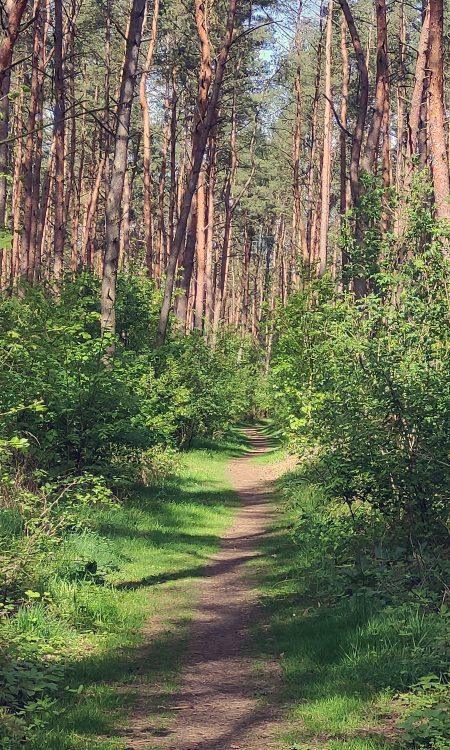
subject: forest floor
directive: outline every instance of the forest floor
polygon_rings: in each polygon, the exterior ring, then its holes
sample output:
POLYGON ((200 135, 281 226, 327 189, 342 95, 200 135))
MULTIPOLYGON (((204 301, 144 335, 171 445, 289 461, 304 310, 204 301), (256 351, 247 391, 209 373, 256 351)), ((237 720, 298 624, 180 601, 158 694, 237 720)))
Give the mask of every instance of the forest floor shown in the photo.
POLYGON ((68 689, 61 697, 61 711, 28 742, 26 750, 276 750, 392 750, 403 746, 395 726, 398 706, 388 685, 395 684, 409 654, 408 632, 413 642, 427 638, 426 625, 411 615, 411 621, 389 610, 361 611, 345 602, 339 607, 323 606, 303 590, 307 570, 291 537, 296 512, 277 495, 295 462, 281 447, 276 434, 267 424, 233 431, 221 441, 203 444, 184 454, 182 471, 167 488, 138 488, 125 505, 95 513, 96 526, 117 556, 118 568, 106 588, 89 586, 89 601, 100 594, 117 609, 117 617, 99 634, 74 635, 68 689))
MULTIPOLYGON (((254 646, 254 628, 265 627, 255 579, 248 564, 261 556, 261 545, 274 519, 274 509, 270 501, 273 490, 273 481, 286 467, 284 461, 274 463, 255 460, 271 454, 272 440, 258 428, 245 430, 251 446, 246 453, 230 462, 229 475, 232 488, 238 493, 242 505, 230 530, 222 537, 219 550, 211 557, 198 584, 198 603, 193 615, 178 691, 165 696, 158 692, 156 703, 163 713, 150 709, 155 706, 155 690, 144 682, 139 700, 131 717, 127 734, 127 750, 224 750, 258 750, 278 746, 275 730, 278 720, 276 694, 280 686, 280 670, 276 658, 261 659, 254 646)), ((145 672, 145 645, 143 656, 145 672)))

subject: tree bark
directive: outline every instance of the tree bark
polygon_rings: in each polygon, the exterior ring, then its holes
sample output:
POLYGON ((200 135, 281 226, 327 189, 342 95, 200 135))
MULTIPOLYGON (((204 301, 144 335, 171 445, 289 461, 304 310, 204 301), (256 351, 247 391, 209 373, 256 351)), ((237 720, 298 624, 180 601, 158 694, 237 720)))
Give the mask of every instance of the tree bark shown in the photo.
POLYGON ((385 113, 385 102, 388 95, 388 67, 387 34, 386 5, 385 0, 376 0, 377 38, 377 51, 376 84, 374 109, 367 137, 366 144, 362 161, 362 170, 375 172, 380 139, 382 131, 383 118, 385 113))
POLYGON ((191 204, 191 210, 185 248, 183 258, 183 265, 179 287, 182 293, 177 298, 176 311, 176 315, 185 333, 188 325, 187 318, 192 277, 193 273, 197 233, 197 223, 198 219, 197 204, 197 197, 195 194, 191 204))
POLYGON ((206 250, 205 246, 206 236, 205 237, 206 214, 205 170, 202 169, 199 179, 197 194, 197 231, 196 254, 196 265, 197 271, 194 316, 194 325, 196 329, 201 331, 203 327, 205 292, 205 256, 206 250))
POLYGON ((331 80, 332 70, 332 44, 333 22, 333 0, 328 0, 328 9, 325 50, 325 104, 323 128, 323 151, 321 181, 321 214, 319 244, 319 263, 318 272, 320 277, 324 275, 326 269, 330 206, 332 129, 332 111, 331 107, 332 97, 332 84, 331 80))
MULTIPOLYGON (((158 328, 157 345, 162 345, 165 340, 172 301, 172 296, 178 257, 184 242, 187 224, 193 197, 195 193, 209 135, 214 123, 223 80, 233 38, 236 10, 236 0, 230 0, 229 4, 226 31, 222 46, 217 58, 216 73, 210 96, 208 100, 209 88, 208 79, 211 80, 210 68, 204 68, 204 61, 202 56, 199 91, 197 102, 197 110, 192 139, 192 166, 188 175, 186 187, 184 191, 180 214, 169 258, 166 274, 166 281, 158 328)), ((202 0, 196 0, 196 13, 197 25, 201 46, 205 44, 209 45, 205 23, 205 10, 202 0)))
POLYGON ((216 173, 216 135, 214 131, 210 136, 208 166, 207 171, 207 211, 205 261, 205 332, 209 334, 213 321, 214 307, 214 284, 213 273, 214 235, 215 195, 216 173))
POLYGON ((340 130, 340 213, 343 217, 349 208, 348 193, 347 166, 347 138, 345 130, 347 126, 350 75, 349 58, 347 43, 346 21, 343 15, 341 22, 341 51, 342 75, 340 119, 342 127, 340 130))
POLYGON ((429 85, 429 108, 428 113, 429 135, 436 218, 450 220, 450 207, 449 196, 450 192, 449 169, 447 154, 445 132, 445 117, 443 87, 443 0, 429 0, 430 10, 429 52, 428 65, 430 78, 429 85))
POLYGON ((299 250, 301 255, 303 265, 307 267, 309 261, 307 239, 301 209, 300 170, 301 137, 302 119, 302 87, 300 58, 302 46, 301 43, 301 20, 303 0, 299 0, 299 4, 297 14, 297 18, 295 42, 295 52, 297 59, 296 71, 294 83, 295 99, 295 115, 292 147, 293 157, 293 205, 292 228, 293 258, 295 264, 297 265, 297 258, 299 250))
POLYGON ((27 6, 28 0, 6 0, 2 5, 6 13, 6 23, 3 29, 3 37, 0 43, 0 91, 3 91, 3 84, 5 76, 9 76, 12 60, 14 48, 20 31, 20 26, 23 15, 27 6))
POLYGON ((350 183, 353 206, 357 204, 359 197, 360 179, 360 164, 362 144, 368 105, 369 84, 368 73, 365 56, 349 5, 347 0, 339 0, 347 25, 351 38, 357 60, 359 75, 359 90, 357 106, 357 116, 353 138, 350 166, 350 183))
POLYGON ((154 271, 155 279, 159 282, 161 278, 162 272, 165 267, 166 263, 167 234, 166 229, 164 212, 167 159, 170 137, 170 118, 169 114, 170 104, 168 89, 168 81, 164 106, 165 120, 163 131, 163 139, 161 164, 159 178, 157 235, 157 251, 154 271))
POLYGON ((406 96, 406 77, 407 73, 406 64, 406 30, 405 1, 401 0, 399 22, 399 43, 398 50, 399 62, 397 88, 397 138, 396 159, 395 180, 396 190, 399 191, 404 178, 405 146, 405 118, 406 96))
POLYGON ((315 253, 315 236, 314 219, 316 211, 314 205, 315 183, 315 166, 317 146, 317 139, 316 135, 317 123, 317 114, 320 92, 323 41, 322 2, 320 8, 320 14, 319 43, 317 51, 317 68, 315 80, 311 119, 310 142, 307 185, 307 208, 306 231, 307 257, 307 266, 312 263, 315 253))
POLYGON ((106 245, 102 278, 101 303, 101 332, 116 333, 115 309, 117 273, 119 253, 121 215, 120 210, 127 163, 128 145, 132 106, 142 29, 146 0, 133 0, 127 34, 125 55, 122 69, 120 89, 116 117, 114 155, 106 204, 106 245))
POLYGON ((36 0, 33 9, 34 18, 33 37, 32 67, 30 91, 30 99, 27 123, 25 144, 22 162, 23 202, 23 226, 21 242, 21 253, 20 270, 22 278, 33 281, 35 263, 31 253, 32 235, 33 201, 33 196, 35 192, 34 175, 35 138, 34 134, 39 108, 39 100, 42 96, 43 68, 44 30, 44 8, 41 0, 36 0))
POLYGON ((154 0, 152 21, 147 55, 140 81, 139 96, 143 122, 143 207, 146 267, 148 275, 152 278, 153 270, 153 239, 152 186, 151 163, 151 131, 149 106, 147 96, 147 85, 152 64, 157 35, 159 11, 159 0, 154 0))
POLYGON ((65 171, 64 167, 65 157, 65 92, 63 62, 63 0, 55 0, 54 5, 54 88, 55 94, 54 117, 55 163, 54 194, 54 241, 53 245, 54 255, 53 275, 56 280, 60 279, 63 273, 64 259, 65 229, 65 202, 64 198, 65 188, 65 171))
POLYGON ((424 85, 428 75, 427 67, 428 47, 430 27, 430 6, 428 5, 425 11, 422 24, 418 48, 415 71, 414 85, 411 100, 408 122, 407 157, 410 159, 417 153, 422 104, 424 93, 424 85))
POLYGON ((0 161, 0 226, 4 226, 6 214, 7 188, 7 171, 9 150, 7 140, 9 129, 9 95, 11 79, 11 67, 14 49, 20 30, 21 21, 29 0, 8 0, 1 4, 6 12, 6 18, 3 22, 3 36, 0 43, 0 161))

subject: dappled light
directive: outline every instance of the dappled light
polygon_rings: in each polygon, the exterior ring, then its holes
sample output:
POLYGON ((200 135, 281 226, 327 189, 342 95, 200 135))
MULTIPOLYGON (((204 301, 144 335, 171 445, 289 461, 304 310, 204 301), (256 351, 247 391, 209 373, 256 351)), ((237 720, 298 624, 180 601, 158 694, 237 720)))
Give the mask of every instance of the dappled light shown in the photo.
POLYGON ((298 0, 6 0, 0 3, 0 750, 450 750, 450 575, 449 302, 450 240, 449 0, 298 0))

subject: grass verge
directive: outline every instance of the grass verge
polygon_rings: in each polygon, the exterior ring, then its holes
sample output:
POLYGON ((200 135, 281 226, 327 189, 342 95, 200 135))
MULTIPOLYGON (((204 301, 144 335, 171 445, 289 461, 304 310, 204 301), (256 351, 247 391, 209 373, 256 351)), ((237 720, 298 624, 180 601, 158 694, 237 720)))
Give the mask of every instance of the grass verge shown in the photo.
POLYGON ((354 551, 351 538, 346 538, 348 519, 340 520, 325 514, 319 488, 297 483, 295 473, 281 479, 279 496, 281 511, 274 528, 266 540, 264 554, 258 563, 262 599, 271 628, 259 634, 260 655, 280 656, 283 678, 283 688, 279 700, 285 715, 280 745, 296 750, 402 750, 409 747, 448 750, 450 723, 447 700, 448 692, 445 673, 448 656, 448 618, 445 611, 435 607, 431 599, 424 600, 424 590, 408 579, 408 570, 399 564, 387 566, 376 574, 375 568, 357 569, 349 563, 354 551), (344 548, 349 559, 348 566, 335 565, 344 548))
MULTIPOLYGON (((22 656, 18 663, 26 666, 19 679, 32 679, 26 671, 27 651, 31 661, 39 666, 37 678, 45 683, 37 699, 43 703, 38 711, 33 705, 33 728, 22 745, 22 724, 17 725, 17 742, 27 750, 117 750, 126 747, 127 716, 132 712, 142 690, 151 691, 159 705, 174 690, 185 642, 186 629, 195 601, 195 578, 201 575, 206 560, 217 548, 219 538, 230 524, 238 502, 230 487, 226 472, 228 461, 245 450, 245 442, 237 432, 215 446, 204 444, 183 455, 183 469, 175 480, 163 487, 137 488, 126 502, 109 507, 86 510, 81 532, 68 534, 56 560, 41 561, 42 569, 35 577, 45 580, 45 596, 39 601, 26 604, 12 617, 4 618, 0 627, 2 641, 20 641, 22 656), (81 561, 84 567, 95 565, 95 574, 88 577, 76 574, 81 561)), ((10 720, 8 738, 0 739, 0 748, 14 747, 14 727, 10 720)))

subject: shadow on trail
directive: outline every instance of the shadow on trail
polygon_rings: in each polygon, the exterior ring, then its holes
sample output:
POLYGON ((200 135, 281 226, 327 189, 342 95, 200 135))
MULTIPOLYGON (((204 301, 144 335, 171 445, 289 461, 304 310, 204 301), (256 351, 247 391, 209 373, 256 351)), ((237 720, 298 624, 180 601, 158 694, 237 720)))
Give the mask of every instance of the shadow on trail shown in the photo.
MULTIPOLYGON (((224 551, 229 544, 239 549, 232 560, 213 560, 207 563, 185 565, 176 571, 160 571, 137 580, 122 581, 114 586, 117 591, 129 591, 131 597, 137 589, 149 588, 150 602, 152 587, 157 586, 173 604, 174 611, 166 618, 163 631, 154 633, 145 629, 145 643, 137 646, 104 645, 101 652, 83 654, 66 661, 73 689, 83 684, 82 692, 75 696, 68 694, 64 701, 66 709, 49 732, 47 747, 51 750, 81 750, 104 740, 108 745, 121 737, 131 750, 150 747, 157 737, 170 737, 174 706, 187 697, 172 691, 187 642, 187 609, 181 610, 176 600, 176 583, 200 577, 206 580, 231 575, 254 554, 254 548, 264 542, 267 532, 259 532, 239 535, 223 542, 224 551), (133 707, 133 726, 128 730, 117 729, 120 715, 126 707, 133 707)), ((211 544, 218 539, 208 534, 179 532, 181 505, 184 523, 191 518, 193 530, 196 523, 195 509, 191 505, 236 505, 236 492, 219 490, 202 491, 182 481, 157 492, 145 489, 127 501, 127 506, 136 516, 136 527, 130 529, 121 523, 120 512, 111 511, 97 526, 99 533, 130 539, 135 538, 148 540, 150 545, 184 550, 191 548, 189 554, 196 557, 199 543, 211 544), (139 527, 139 513, 143 507, 155 514, 155 521, 163 527, 147 530, 139 527), (170 503, 176 492, 177 504, 170 503)), ((221 676, 221 664, 239 657, 239 640, 236 631, 257 619, 260 608, 251 603, 231 605, 224 600, 203 606, 204 623, 196 624, 198 643, 207 644, 190 656, 190 667, 196 668, 206 664, 221 676)), ((239 743, 239 738, 264 721, 264 709, 258 705, 234 720, 231 731, 225 731, 217 740, 201 742, 195 746, 200 750, 230 750, 231 744, 239 743)), ((228 449, 235 462, 247 461, 277 446, 275 437, 273 442, 250 427, 247 431, 253 442, 251 449, 241 450, 232 442, 228 449)), ((241 491, 241 498, 257 519, 268 499, 256 481, 241 491)), ((237 679, 230 679, 220 688, 229 701, 241 699, 242 687, 239 674, 237 679)), ((207 704, 208 696, 201 693, 194 699, 207 704)), ((210 724, 211 716, 206 710, 205 723, 210 724)), ((256 681, 255 694, 259 689, 256 681)))
MULTIPOLYGON (((263 619, 258 605, 217 601, 202 605, 202 622, 196 622, 196 641, 200 646, 189 653, 189 671, 207 665, 221 682, 220 693, 229 704, 242 700, 241 676, 221 680, 230 660, 239 658, 238 624, 258 621, 251 654, 263 661, 284 654, 285 683, 277 699, 281 709, 325 701, 341 702, 343 715, 359 699, 370 701, 380 688, 389 685, 389 677, 399 665, 392 665, 383 681, 382 675, 386 665, 386 654, 376 665, 373 658, 362 659, 356 668, 348 658, 362 628, 371 616, 368 611, 346 605, 335 608, 323 606, 298 578, 295 552, 288 528, 239 535, 226 542, 237 547, 239 553, 233 559, 186 567, 177 572, 147 576, 139 581, 122 582, 117 588, 132 589, 166 584, 194 577, 211 578, 229 575, 249 559, 249 551, 256 545, 263 553, 265 595, 263 619), (268 634, 266 624, 269 617, 273 626, 268 634), (379 681, 370 678, 375 671, 379 681)), ((89 676, 88 687, 110 681, 113 691, 120 673, 126 683, 123 692, 126 702, 135 704, 133 726, 118 733, 110 719, 99 720, 96 731, 106 737, 123 737, 129 750, 154 747, 158 738, 166 738, 161 746, 169 750, 227 750, 242 743, 252 730, 257 731, 265 717, 266 708, 257 702, 242 715, 236 716, 218 738, 179 744, 173 726, 173 710, 182 709, 188 700, 205 705, 205 710, 199 719, 198 734, 208 736, 208 728, 215 715, 209 708, 209 683, 199 687, 191 697, 181 692, 173 693, 172 684, 186 647, 186 621, 174 618, 165 632, 147 638, 145 645, 116 654, 108 652, 101 656, 86 657, 75 668, 80 681, 85 673, 89 676)), ((236 462, 246 461, 280 445, 275 435, 272 439, 249 430, 253 443, 252 449, 235 457, 236 462)), ((393 744, 388 737, 378 736, 368 726, 361 744, 355 747, 385 750, 393 744)), ((241 492, 245 505, 252 504, 258 514, 258 506, 266 503, 266 497, 256 483, 241 492)), ((172 536, 183 544, 188 544, 199 535, 177 534, 175 517, 172 536)), ((152 539, 161 545, 169 539, 166 533, 152 539)), ((341 734, 337 731, 329 740, 340 742, 341 734)), ((342 741, 358 741, 348 732, 342 741)), ((254 687, 257 696, 259 686, 256 680, 254 687)))

